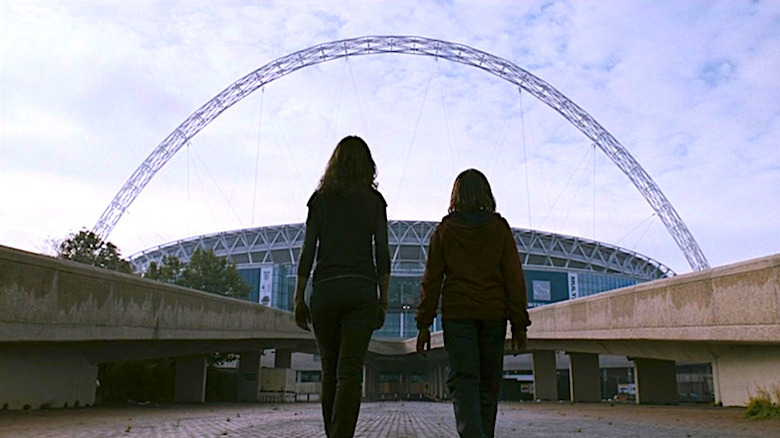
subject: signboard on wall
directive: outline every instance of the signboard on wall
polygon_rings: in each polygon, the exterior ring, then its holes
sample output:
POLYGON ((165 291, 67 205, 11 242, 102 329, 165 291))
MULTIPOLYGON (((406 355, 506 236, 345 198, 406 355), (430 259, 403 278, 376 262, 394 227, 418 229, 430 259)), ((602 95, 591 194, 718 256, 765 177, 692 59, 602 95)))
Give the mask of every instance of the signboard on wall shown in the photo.
POLYGON ((549 281, 545 281, 533 280, 532 283, 532 292, 534 301, 544 301, 548 302, 552 300, 551 285, 549 281))
POLYGON ((259 291, 258 302, 263 305, 270 306, 272 305, 273 286, 273 266, 263 266, 260 271, 260 276, 259 291))
POLYGON ((573 299, 578 298, 579 294, 578 275, 577 273, 573 273, 569 272, 568 275, 569 297, 569 299, 573 299))

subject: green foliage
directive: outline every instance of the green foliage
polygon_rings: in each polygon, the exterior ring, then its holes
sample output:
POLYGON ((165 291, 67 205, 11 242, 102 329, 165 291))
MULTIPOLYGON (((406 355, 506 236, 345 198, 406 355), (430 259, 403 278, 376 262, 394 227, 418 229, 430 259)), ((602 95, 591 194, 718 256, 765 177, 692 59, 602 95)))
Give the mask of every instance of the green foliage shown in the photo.
POLYGON ((252 288, 244 280, 238 272, 234 264, 230 263, 225 259, 220 259, 210 250, 203 250, 197 249, 192 255, 189 263, 185 263, 172 256, 166 256, 160 265, 151 263, 145 274, 145 278, 153 279, 234 298, 248 298, 252 288))
POLYGON ((164 256, 162 263, 158 266, 157 262, 151 262, 144 275, 145 278, 175 284, 179 284, 186 264, 174 256, 164 256))
POLYGON ((132 269, 129 262, 121 258, 118 248, 113 244, 104 240, 90 230, 82 230, 77 233, 69 235, 66 239, 59 244, 57 254, 59 258, 75 261, 81 263, 126 273, 132 273, 132 269))
POLYGON ((217 367, 225 364, 229 362, 235 361, 239 359, 239 355, 232 353, 215 353, 207 358, 209 367, 217 367))
POLYGON ((748 418, 757 419, 780 419, 780 386, 775 386, 772 392, 763 388, 759 388, 756 395, 750 398, 748 406, 744 415, 748 418))
MULTIPOLYGON (((173 400, 173 390, 175 378, 175 359, 160 359, 127 362, 105 363, 99 365, 99 379, 101 383, 98 392, 102 403, 137 401, 168 402, 173 400)), ((188 264, 173 256, 165 256, 160 264, 152 262, 144 274, 144 278, 175 284, 221 295, 238 298, 248 298, 251 289, 238 272, 235 265, 217 257, 212 251, 195 250, 188 264)), ((96 260, 104 261, 103 266, 113 266, 108 262, 115 259, 119 260, 117 248, 110 244, 103 244, 96 235, 90 232, 82 232, 63 243, 61 253, 67 254, 66 258, 101 266, 87 261, 96 260)), ((210 368, 237 358, 235 354, 217 353, 210 356, 208 360, 210 368)))

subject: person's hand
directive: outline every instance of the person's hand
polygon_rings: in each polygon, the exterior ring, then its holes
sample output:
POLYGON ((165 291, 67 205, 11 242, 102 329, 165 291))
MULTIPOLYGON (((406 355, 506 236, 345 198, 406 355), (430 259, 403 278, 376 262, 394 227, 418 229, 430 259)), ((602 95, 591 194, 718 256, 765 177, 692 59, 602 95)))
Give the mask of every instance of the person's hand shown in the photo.
POLYGON ((527 331, 525 327, 514 327, 513 325, 512 329, 511 350, 517 352, 525 349, 527 342, 527 331))
POLYGON ((428 327, 419 330, 416 343, 416 351, 424 357, 426 357, 428 351, 430 351, 430 332, 428 327))
POLYGON ((309 308, 304 301, 297 301, 295 304, 294 309, 295 323, 301 328, 307 331, 310 331, 309 325, 311 322, 311 316, 309 308))
POLYGON ((386 314, 388 306, 388 303, 381 303, 380 301, 379 306, 379 312, 378 316, 379 322, 378 320, 379 325, 377 329, 381 328, 384 324, 386 318, 386 314))

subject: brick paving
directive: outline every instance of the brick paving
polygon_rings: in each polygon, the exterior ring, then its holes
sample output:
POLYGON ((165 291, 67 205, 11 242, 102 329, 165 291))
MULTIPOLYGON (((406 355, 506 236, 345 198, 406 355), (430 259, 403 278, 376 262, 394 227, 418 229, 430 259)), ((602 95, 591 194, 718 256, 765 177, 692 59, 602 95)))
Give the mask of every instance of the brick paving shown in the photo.
MULTIPOLYGON (((24 411, 0 411, 0 437, 17 438, 106 437, 223 437, 324 438, 320 407, 315 403, 292 403, 288 404, 240 404, 158 405, 24 411)), ((625 404, 513 403, 500 404, 496 434, 497 438, 526 437, 626 437, 673 438, 677 437, 748 438, 780 437, 780 421, 772 420, 757 421, 742 418, 744 409, 701 406, 642 406, 625 404)), ((374 402, 363 404, 355 437, 371 438, 457 437, 451 404, 420 402, 374 402)))

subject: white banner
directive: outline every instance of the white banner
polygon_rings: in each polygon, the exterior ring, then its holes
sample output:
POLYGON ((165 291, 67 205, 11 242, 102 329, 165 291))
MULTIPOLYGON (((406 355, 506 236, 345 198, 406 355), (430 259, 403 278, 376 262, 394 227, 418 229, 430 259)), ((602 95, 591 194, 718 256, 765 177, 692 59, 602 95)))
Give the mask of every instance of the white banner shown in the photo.
POLYGON ((543 281, 533 280, 532 283, 532 296, 533 300, 538 301, 543 301, 550 302, 552 298, 551 295, 551 285, 549 281, 543 281))
POLYGON ((569 295, 569 299, 573 299, 578 298, 579 294, 578 278, 578 274, 569 272, 568 275, 569 295))
POLYGON ((272 305, 273 288, 273 266, 263 266, 261 269, 260 276, 259 293, 258 302, 263 305, 270 306, 272 305))

